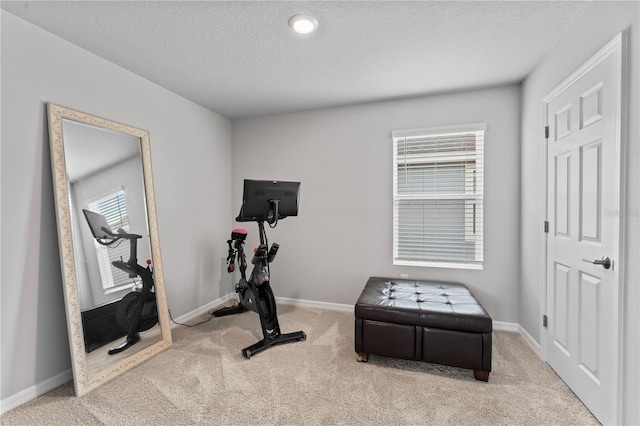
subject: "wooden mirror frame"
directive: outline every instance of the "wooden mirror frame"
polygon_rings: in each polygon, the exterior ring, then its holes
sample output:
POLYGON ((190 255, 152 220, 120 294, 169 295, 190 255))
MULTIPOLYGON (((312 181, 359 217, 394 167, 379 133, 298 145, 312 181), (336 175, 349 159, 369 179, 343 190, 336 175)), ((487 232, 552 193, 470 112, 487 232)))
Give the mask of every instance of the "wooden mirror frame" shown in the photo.
POLYGON ((48 103, 47 107, 57 225, 66 314, 75 390, 76 396, 81 396, 155 355, 170 346, 172 341, 163 275, 151 164, 149 132, 54 104, 48 103), (93 371, 88 368, 80 306, 73 243, 69 196, 69 186, 66 167, 62 125, 62 119, 66 119, 134 136, 140 138, 140 145, 150 243, 154 269, 155 290, 161 335, 159 341, 141 349, 135 345, 120 354, 108 365, 93 371))

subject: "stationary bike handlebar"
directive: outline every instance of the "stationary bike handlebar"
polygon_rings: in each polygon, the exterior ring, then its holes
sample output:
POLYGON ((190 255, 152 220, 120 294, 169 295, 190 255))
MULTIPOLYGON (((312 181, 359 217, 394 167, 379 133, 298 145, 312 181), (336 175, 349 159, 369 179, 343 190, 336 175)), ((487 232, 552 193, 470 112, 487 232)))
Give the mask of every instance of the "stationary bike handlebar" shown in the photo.
MULTIPOLYGON (((248 234, 245 229, 234 229, 232 233, 231 239, 227 240, 229 252, 227 259, 227 269, 228 273, 232 273, 235 269, 235 259, 237 258, 240 265, 241 278, 246 279, 246 270, 247 266, 246 257, 244 250, 244 242, 248 234)), ((268 264, 274 261, 279 248, 278 243, 273 243, 268 250, 268 244, 266 240, 266 236, 263 236, 261 243, 255 250, 251 262, 254 266, 264 262, 264 266, 268 268, 268 264)), ((264 235, 264 230, 262 226, 261 230, 264 235)))
POLYGON ((278 250, 280 246, 276 243, 273 243, 270 250, 267 252, 267 245, 260 245, 256 250, 252 259, 251 263, 255 265, 261 261, 266 259, 267 262, 270 263, 274 260, 278 250))
POLYGON ((97 239, 98 243, 104 245, 109 246, 120 240, 125 239, 129 240, 130 244, 130 252, 129 259, 125 262, 121 260, 116 260, 112 262, 113 266, 127 273, 130 278, 134 278, 141 274, 140 273, 139 268, 143 268, 138 265, 137 256, 137 240, 143 236, 126 232, 123 228, 119 228, 116 234, 106 227, 101 227, 101 230, 114 239, 106 242, 97 239))
MULTIPOLYGON (((114 233, 109 229, 105 227, 101 227, 101 230, 110 236, 117 240, 122 239, 123 239, 135 240, 143 237, 140 235, 129 233, 124 230, 125 229, 119 228, 117 232, 118 233, 114 233)), ((114 241, 110 242, 111 243, 114 241)))

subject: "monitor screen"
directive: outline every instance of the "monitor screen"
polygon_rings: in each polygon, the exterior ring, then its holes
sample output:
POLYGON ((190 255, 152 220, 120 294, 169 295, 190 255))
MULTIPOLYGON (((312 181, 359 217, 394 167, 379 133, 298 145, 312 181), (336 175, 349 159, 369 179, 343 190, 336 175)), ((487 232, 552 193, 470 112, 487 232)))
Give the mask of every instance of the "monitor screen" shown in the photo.
POLYGON ((83 208, 83 212, 93 235, 97 239, 113 239, 113 234, 111 228, 106 219, 102 214, 97 213, 84 209, 83 208), (107 233, 103 228, 104 228, 112 234, 107 233))
POLYGON ((299 194, 300 182, 275 181, 259 180, 250 180, 244 179, 243 202, 237 221, 265 221, 272 223, 277 220, 290 216, 297 216, 298 212, 299 194), (274 212, 274 200, 278 200, 278 217, 276 218, 274 212))

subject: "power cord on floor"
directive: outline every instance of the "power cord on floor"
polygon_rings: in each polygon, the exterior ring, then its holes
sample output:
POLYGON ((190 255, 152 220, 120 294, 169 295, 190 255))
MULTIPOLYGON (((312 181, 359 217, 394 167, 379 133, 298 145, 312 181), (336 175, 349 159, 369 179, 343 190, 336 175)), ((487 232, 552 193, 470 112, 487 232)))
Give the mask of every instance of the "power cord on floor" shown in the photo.
POLYGON ((180 323, 174 320, 171 314, 171 312, 172 311, 168 310, 171 321, 175 324, 187 327, 193 327, 209 322, 214 316, 214 314, 212 313, 208 315, 210 315, 208 319, 195 324, 188 324, 180 323))
MULTIPOLYGON (((187 327, 194 327, 208 322, 215 316, 213 310, 208 311, 209 318, 205 320, 195 324, 188 324, 180 323, 174 320, 171 313, 170 309, 168 309, 170 320, 175 324, 187 327)), ((233 305, 228 308, 234 308, 238 306, 239 305, 237 302, 233 305)))

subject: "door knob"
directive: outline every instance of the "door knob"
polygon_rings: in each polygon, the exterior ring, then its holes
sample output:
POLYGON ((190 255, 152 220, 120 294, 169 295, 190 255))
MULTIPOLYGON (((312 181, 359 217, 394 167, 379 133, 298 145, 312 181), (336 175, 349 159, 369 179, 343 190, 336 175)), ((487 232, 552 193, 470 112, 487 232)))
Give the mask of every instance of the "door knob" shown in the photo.
POLYGON ((597 265, 601 265, 606 269, 610 269, 613 263, 610 258, 606 256, 599 260, 595 260, 583 259, 583 261, 597 265))

